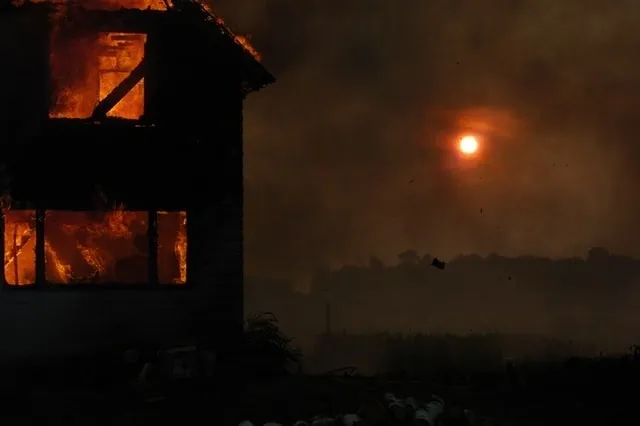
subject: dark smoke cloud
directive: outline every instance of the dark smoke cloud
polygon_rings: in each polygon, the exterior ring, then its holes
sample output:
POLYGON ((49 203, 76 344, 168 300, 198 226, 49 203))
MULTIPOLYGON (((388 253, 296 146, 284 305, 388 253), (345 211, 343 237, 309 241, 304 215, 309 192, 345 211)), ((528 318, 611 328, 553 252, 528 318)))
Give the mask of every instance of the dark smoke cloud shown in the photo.
POLYGON ((639 80, 640 10, 632 0, 595 1, 507 0, 419 0, 396 2, 385 0, 217 0, 213 6, 240 32, 251 33, 267 67, 279 78, 277 84, 249 98, 246 108, 247 268, 252 273, 302 277, 320 264, 361 262, 372 253, 389 259, 408 247, 445 257, 464 252, 515 254, 528 253, 553 256, 584 255, 589 247, 601 244, 621 253, 639 254, 635 223, 640 214, 637 186, 640 145, 636 143, 640 92, 639 80), (485 140, 481 161, 474 168, 461 163, 450 149, 450 140, 464 130, 478 131, 485 140))

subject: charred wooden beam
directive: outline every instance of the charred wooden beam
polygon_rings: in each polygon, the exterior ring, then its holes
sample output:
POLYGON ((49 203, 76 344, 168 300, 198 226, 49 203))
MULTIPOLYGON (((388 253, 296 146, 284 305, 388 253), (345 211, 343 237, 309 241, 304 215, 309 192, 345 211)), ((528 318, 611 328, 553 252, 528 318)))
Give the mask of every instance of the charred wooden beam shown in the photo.
POLYGON ((93 112, 91 118, 94 120, 99 120, 105 118, 108 113, 144 78, 146 69, 146 61, 144 57, 141 62, 132 70, 130 74, 126 77, 102 100, 98 103, 93 112))

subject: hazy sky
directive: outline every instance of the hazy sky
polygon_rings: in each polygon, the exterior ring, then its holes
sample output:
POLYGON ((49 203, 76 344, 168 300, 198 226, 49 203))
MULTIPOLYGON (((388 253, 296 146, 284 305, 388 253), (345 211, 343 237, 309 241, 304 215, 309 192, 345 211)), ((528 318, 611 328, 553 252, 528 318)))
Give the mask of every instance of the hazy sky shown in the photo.
POLYGON ((412 248, 445 258, 463 252, 554 255, 584 255, 589 247, 601 244, 621 253, 640 254, 640 236, 635 224, 640 215, 640 146, 637 142, 640 96, 640 4, 631 0, 398 0, 215 0, 214 5, 232 27, 251 34, 267 65, 279 82, 247 99, 245 129, 247 197, 246 226, 247 269, 250 273, 300 277, 322 264, 365 262, 371 253, 390 261, 402 250, 412 248), (483 139, 482 151, 475 161, 461 161, 451 148, 456 137, 470 129, 483 139))

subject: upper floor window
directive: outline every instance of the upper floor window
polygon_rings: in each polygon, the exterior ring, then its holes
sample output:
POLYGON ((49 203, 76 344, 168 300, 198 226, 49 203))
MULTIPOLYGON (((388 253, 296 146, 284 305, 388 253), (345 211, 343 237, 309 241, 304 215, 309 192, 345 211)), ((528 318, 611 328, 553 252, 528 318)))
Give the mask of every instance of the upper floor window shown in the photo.
POLYGON ((73 33, 67 34, 61 30, 54 34, 52 44, 51 67, 51 78, 54 90, 54 98, 50 113, 51 118, 73 118, 80 119, 92 117, 100 102, 104 101, 121 84, 127 86, 117 97, 117 103, 105 113, 107 117, 137 120, 144 115, 144 79, 142 71, 138 68, 142 63, 145 52, 146 35, 137 33, 101 33, 97 37, 89 37, 73 33))

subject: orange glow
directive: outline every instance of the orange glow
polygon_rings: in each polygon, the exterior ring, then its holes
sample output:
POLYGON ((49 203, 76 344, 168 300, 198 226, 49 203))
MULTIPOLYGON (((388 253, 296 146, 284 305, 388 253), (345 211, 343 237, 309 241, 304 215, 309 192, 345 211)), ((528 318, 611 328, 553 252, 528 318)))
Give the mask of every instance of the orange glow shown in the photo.
POLYGON ((48 212, 45 219, 46 277, 47 281, 55 283, 96 283, 105 282, 128 283, 142 283, 148 281, 148 212, 134 212, 117 210, 108 212, 82 212, 54 211, 48 212))
MULTIPOLYGON (((99 57, 99 100, 103 99, 125 79, 129 73, 143 60, 146 40, 146 34, 102 33, 99 39, 101 55, 99 57)), ((106 115, 110 117, 116 117, 128 119, 138 119, 144 114, 144 78, 106 115)))
POLYGON ((166 6, 163 0, 90 0, 85 3, 88 3, 87 8, 110 10, 117 10, 122 8, 129 9, 137 9, 166 10, 166 6))
POLYGON ((236 42, 239 44, 258 61, 261 61, 261 54, 254 48, 250 42, 251 36, 247 34, 248 35, 239 35, 235 34, 234 37, 236 42))
POLYGON ((471 155, 476 153, 479 147, 479 143, 477 138, 473 136, 468 135, 461 138, 458 146, 461 153, 465 155, 471 155))
MULTIPOLYGON (((142 10, 146 9, 157 10, 166 10, 166 6, 163 0, 82 0, 82 7, 94 10, 118 10, 123 8, 128 9, 137 9, 142 10)), ((46 2, 58 5, 65 5, 71 2, 67 0, 30 0, 36 3, 42 3, 46 2)))
POLYGON ((160 284, 185 284, 187 280, 187 219, 186 212, 158 212, 158 276, 160 284))
POLYGON ((49 113, 50 118, 89 118, 98 102, 98 68, 90 65, 97 60, 92 54, 97 48, 93 40, 81 37, 69 39, 54 30, 51 40, 50 66, 54 100, 49 113))
MULTIPOLYGON (((65 34, 63 30, 65 22, 65 8, 61 8, 52 28, 51 41, 51 76, 54 88, 54 99, 48 115, 52 118, 74 118, 78 119, 89 118, 97 104, 109 94, 140 62, 144 56, 145 34, 104 33, 99 35, 97 40, 91 37, 65 34)), ((139 119, 144 111, 144 81, 140 81, 107 115, 111 117, 130 119, 139 119)), ((167 10, 163 0, 85 0, 82 5, 85 9, 102 10, 136 9, 167 10)), ((67 4, 65 0, 58 0, 54 3, 67 4)))
MULTIPOLYGON (((107 33, 99 35, 98 39, 87 36, 64 34, 65 23, 64 8, 61 8, 58 17, 53 26, 51 41, 51 69, 54 92, 54 100, 49 112, 50 118, 89 118, 97 104, 107 96, 140 62, 144 56, 146 34, 107 33)), ((142 80, 107 114, 109 117, 138 120, 144 113, 144 80, 142 80)), ((167 10, 163 0, 87 0, 82 5, 85 9, 103 10, 136 9, 167 10)), ((216 23, 223 34, 230 37, 258 61, 262 59, 249 40, 251 36, 234 34, 218 16, 203 2, 197 0, 193 2, 202 6, 205 20, 216 23)), ((64 0, 59 0, 55 3, 67 4, 64 0)))
MULTIPOLYGON (((45 216, 45 277, 48 282, 60 284, 87 283, 120 283, 124 284, 143 283, 148 281, 149 250, 148 229, 148 213, 118 210, 103 212, 48 211, 45 216)), ((18 286, 33 284, 35 280, 36 260, 35 211, 7 210, 4 215, 5 223, 4 243, 5 247, 5 279, 9 285, 18 286)), ((187 272, 186 253, 187 249, 186 212, 158 213, 158 275, 162 284, 186 284, 187 272)))
POLYGON ((29 285, 35 283, 36 259, 36 248, 35 244, 36 212, 33 210, 8 210, 4 212, 4 246, 5 250, 4 257, 4 262, 5 280, 9 285, 18 286, 29 285))
POLYGON ((244 36, 236 34, 227 26, 223 19, 217 16, 213 9, 204 2, 199 0, 195 1, 200 4, 203 9, 213 17, 215 17, 216 23, 238 44, 256 60, 261 62, 261 56, 259 52, 254 48, 250 42, 250 35, 244 35, 244 36))
MULTIPOLYGON (((53 118, 89 118, 99 101, 103 100, 143 59, 146 39, 145 34, 101 33, 96 41, 86 38, 64 39, 54 38, 51 59, 52 77, 57 94, 49 115, 53 118)), ((141 80, 107 115, 111 117, 130 119, 138 119, 144 114, 144 80, 141 80)))

